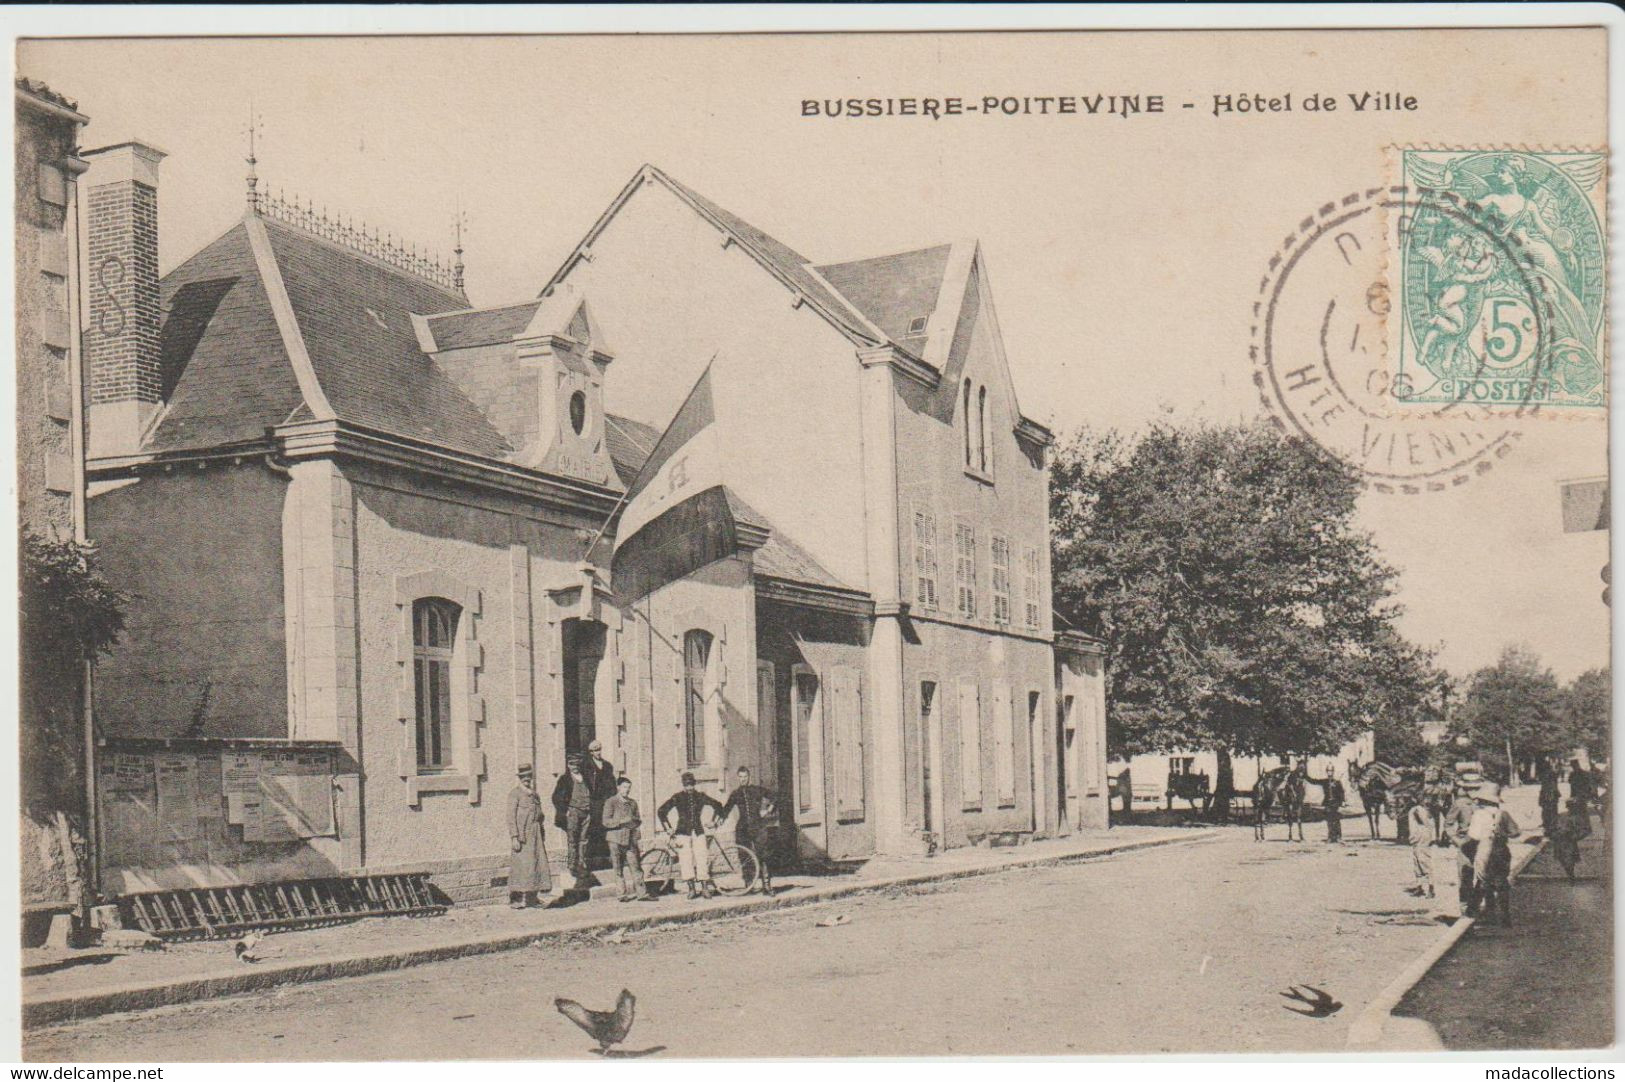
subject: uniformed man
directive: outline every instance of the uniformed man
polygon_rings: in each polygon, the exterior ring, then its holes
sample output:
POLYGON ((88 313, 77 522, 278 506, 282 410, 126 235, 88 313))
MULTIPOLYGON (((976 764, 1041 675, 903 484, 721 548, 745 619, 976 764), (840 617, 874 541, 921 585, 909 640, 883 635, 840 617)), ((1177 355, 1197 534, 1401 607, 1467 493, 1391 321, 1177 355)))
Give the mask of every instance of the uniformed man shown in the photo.
POLYGON ((535 791, 534 768, 528 764, 518 767, 517 783, 509 794, 507 819, 510 830, 512 852, 508 882, 510 907, 516 909, 541 905, 536 894, 551 891, 551 880, 542 827, 543 822, 540 799, 535 791))
POLYGON ((1323 805, 1327 828, 1327 839, 1328 843, 1341 842, 1341 809, 1345 801, 1345 790, 1343 785, 1335 776, 1331 767, 1328 767, 1326 778, 1323 787, 1324 796, 1323 805))
POLYGON ((709 832, 702 815, 707 807, 720 820, 723 806, 707 794, 698 791, 694 774, 685 772, 681 777, 682 789, 660 806, 657 812, 657 819, 673 838, 678 853, 680 874, 688 885, 688 899, 698 898, 701 890, 707 898, 716 897, 716 890, 710 874, 706 838, 709 832), (675 828, 668 820, 672 811, 678 812, 675 828))

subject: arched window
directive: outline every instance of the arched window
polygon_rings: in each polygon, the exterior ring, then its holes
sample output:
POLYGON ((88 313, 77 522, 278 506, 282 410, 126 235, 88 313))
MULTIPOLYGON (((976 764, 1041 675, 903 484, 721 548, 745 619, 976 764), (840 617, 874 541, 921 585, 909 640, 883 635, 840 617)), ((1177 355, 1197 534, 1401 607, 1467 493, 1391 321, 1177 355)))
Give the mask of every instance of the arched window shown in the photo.
POLYGON ((964 430, 964 452, 965 464, 968 468, 974 464, 973 455, 973 435, 971 407, 972 385, 968 378, 964 381, 963 390, 963 403, 962 414, 964 430))
POLYGON ((417 767, 424 771, 444 770, 453 766, 452 708, 452 666, 461 608, 445 598, 431 597, 416 600, 413 604, 413 658, 415 689, 417 737, 417 767))
POLYGON ((706 703, 708 684, 708 672, 713 636, 704 630, 689 630, 684 637, 684 685, 686 754, 688 766, 703 765, 707 760, 706 703))
POLYGON ((987 404, 987 389, 984 385, 979 388, 978 399, 978 426, 979 430, 978 451, 978 468, 985 473, 989 472, 989 426, 987 404))

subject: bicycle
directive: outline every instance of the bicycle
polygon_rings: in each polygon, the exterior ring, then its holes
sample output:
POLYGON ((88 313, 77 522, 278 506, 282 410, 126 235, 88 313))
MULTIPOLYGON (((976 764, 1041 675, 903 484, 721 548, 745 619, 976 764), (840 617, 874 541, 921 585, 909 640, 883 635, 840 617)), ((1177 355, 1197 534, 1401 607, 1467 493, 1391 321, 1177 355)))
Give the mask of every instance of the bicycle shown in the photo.
MULTIPOLYGON (((721 843, 712 832, 706 832, 707 864, 711 880, 722 894, 743 894, 757 888, 763 880, 763 867, 755 852, 748 846, 721 843)), ((664 893, 673 888, 680 877, 677 853, 668 833, 662 831, 656 833, 656 840, 641 853, 640 865, 647 888, 653 893, 664 893), (658 891, 654 886, 655 882, 664 884, 658 891)))

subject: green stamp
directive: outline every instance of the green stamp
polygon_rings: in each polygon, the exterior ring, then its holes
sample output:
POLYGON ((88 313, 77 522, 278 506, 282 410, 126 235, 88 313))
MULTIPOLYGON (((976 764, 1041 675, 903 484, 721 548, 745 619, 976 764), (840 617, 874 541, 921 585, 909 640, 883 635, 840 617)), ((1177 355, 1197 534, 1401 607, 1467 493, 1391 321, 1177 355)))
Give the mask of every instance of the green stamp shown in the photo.
POLYGON ((1405 150, 1401 152, 1401 178, 1410 211, 1400 229, 1396 262, 1389 269, 1399 297, 1389 328, 1395 361, 1394 396, 1405 403, 1507 406, 1529 409, 1601 407, 1605 406, 1606 306, 1605 154, 1486 150, 1405 150))

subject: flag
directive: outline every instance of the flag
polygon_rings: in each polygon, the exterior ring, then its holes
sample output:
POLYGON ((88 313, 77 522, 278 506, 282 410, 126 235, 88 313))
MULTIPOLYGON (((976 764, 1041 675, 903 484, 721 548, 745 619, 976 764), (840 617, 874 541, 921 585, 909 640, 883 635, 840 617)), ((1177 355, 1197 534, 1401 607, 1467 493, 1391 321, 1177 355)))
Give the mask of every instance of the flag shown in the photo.
POLYGON ((627 491, 612 554, 612 584, 618 596, 633 601, 714 561, 732 554, 736 546, 735 520, 724 482, 722 435, 712 391, 713 365, 709 363, 627 491))

